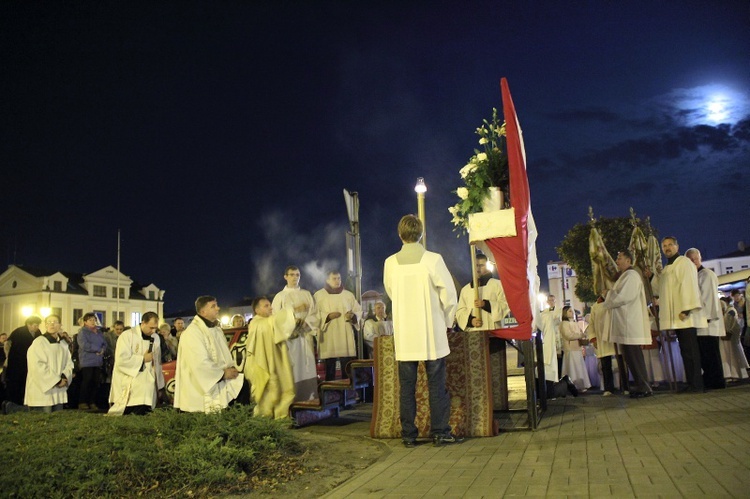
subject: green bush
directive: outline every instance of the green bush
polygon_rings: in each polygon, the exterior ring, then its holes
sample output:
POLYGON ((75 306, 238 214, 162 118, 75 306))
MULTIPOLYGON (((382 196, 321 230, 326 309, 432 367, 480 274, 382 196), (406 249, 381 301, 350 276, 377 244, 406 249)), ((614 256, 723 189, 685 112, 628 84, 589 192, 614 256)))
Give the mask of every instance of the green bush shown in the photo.
POLYGON ((106 417, 102 415, 66 411, 53 414, 23 413, 0 417, 2 471, 0 477, 3 493, 13 497, 127 497, 146 494, 156 497, 174 495, 214 495, 227 492, 246 492, 263 485, 272 486, 297 473, 303 448, 289 428, 289 421, 275 421, 264 418, 254 418, 250 407, 237 406, 220 413, 202 414, 179 413, 172 409, 159 409, 146 416, 106 417))

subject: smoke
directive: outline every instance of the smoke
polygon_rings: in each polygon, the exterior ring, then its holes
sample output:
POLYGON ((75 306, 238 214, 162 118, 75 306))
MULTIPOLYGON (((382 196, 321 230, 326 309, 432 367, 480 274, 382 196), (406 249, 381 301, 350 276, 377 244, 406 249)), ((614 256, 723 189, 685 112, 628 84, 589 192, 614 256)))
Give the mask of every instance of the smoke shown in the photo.
POLYGON ((260 216, 256 232, 258 236, 258 246, 262 248, 253 252, 253 285, 256 294, 272 294, 278 292, 286 284, 283 278, 284 270, 289 264, 299 267, 302 275, 300 286, 312 291, 323 287, 328 271, 337 270, 344 276, 348 273, 345 267, 346 257, 346 223, 327 222, 316 226, 298 227, 299 220, 278 210, 260 216))

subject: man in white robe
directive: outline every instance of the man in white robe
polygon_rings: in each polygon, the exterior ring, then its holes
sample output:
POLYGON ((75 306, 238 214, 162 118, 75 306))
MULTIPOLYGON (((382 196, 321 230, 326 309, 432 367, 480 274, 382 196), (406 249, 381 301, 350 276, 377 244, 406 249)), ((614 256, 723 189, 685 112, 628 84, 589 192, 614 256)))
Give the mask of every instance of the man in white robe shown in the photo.
POLYGON ((500 281, 492 277, 492 273, 487 267, 487 257, 481 254, 476 256, 476 269, 478 277, 478 299, 475 299, 473 281, 463 287, 460 293, 456 314, 456 320, 459 327, 464 331, 485 330, 492 330, 501 328, 503 319, 509 312, 509 307, 500 281), (479 316, 475 317, 475 309, 479 309, 479 316))
POLYGON ((24 405, 28 407, 30 411, 53 412, 62 410, 68 399, 67 390, 73 376, 73 364, 67 343, 60 341, 60 318, 56 315, 51 315, 46 318, 45 323, 47 332, 43 335, 36 337, 26 352, 28 369, 28 373, 26 379, 24 405))
POLYGON ((451 433, 450 420, 450 398, 446 388, 446 367, 445 358, 450 352, 446 330, 453 325, 457 303, 456 291, 450 274, 441 255, 427 251, 419 242, 423 234, 423 224, 415 215, 406 215, 399 221, 398 234, 403 244, 402 250, 386 259, 384 266, 384 287, 393 304, 393 312, 395 355, 398 365, 400 389, 400 414, 403 444, 408 448, 415 447, 418 430, 415 423, 417 409, 415 396, 418 365, 419 361, 424 361, 428 382, 431 423, 431 436, 436 446, 462 441, 451 433))
POLYGON ((165 384, 161 361, 161 348, 157 330, 159 318, 155 312, 146 312, 143 316, 140 324, 120 333, 117 340, 115 358, 109 400, 112 405, 107 414, 114 415, 132 414, 145 415, 156 407, 159 391, 163 389, 165 384))
POLYGON ((697 337, 697 328, 707 327, 706 319, 698 311, 702 308, 696 268, 689 259, 679 254, 679 246, 676 237, 669 236, 662 239, 662 250, 667 259, 667 263, 660 275, 655 276, 653 283, 654 294, 659 296, 659 321, 661 330, 665 331, 674 330, 676 333, 685 370, 685 375, 688 386, 685 391, 694 392, 703 392, 704 388, 700 362, 700 354, 697 337))
POLYGON ((633 257, 629 250, 623 250, 618 253, 616 263, 620 276, 611 290, 605 291, 604 307, 611 311, 611 321, 610 338, 612 342, 618 345, 634 380, 635 389, 630 391, 630 398, 648 397, 654 395, 649 383, 641 345, 650 345, 652 341, 650 330, 649 318, 642 278, 632 266, 633 257))
POLYGON ((318 337, 319 357, 325 361, 325 381, 335 380, 337 360, 339 361, 342 373, 342 377, 346 377, 345 365, 357 356, 354 327, 363 311, 352 292, 344 289, 340 273, 336 271, 330 271, 327 276, 325 287, 317 291, 313 296, 320 326, 318 337))
POLYGON ((248 327, 248 335, 246 343, 247 360, 244 374, 251 386, 251 394, 255 404, 254 415, 280 419, 288 417, 289 407, 294 401, 295 391, 292 367, 289 358, 286 340, 295 328, 293 312, 289 309, 282 310, 272 315, 272 305, 266 297, 255 298, 252 304, 254 315, 248 327))
POLYGON ((387 317, 386 310, 386 306, 384 302, 379 300, 374 304, 373 311, 374 316, 369 317, 365 322, 363 328, 363 332, 364 342, 367 348, 367 357, 372 359, 374 350, 374 339, 381 336, 393 336, 393 322, 387 317))
POLYGON ((611 339, 611 328, 612 324, 611 311, 603 305, 603 299, 600 297, 598 302, 593 304, 591 310, 589 326, 586 330, 587 335, 595 345, 596 351, 596 355, 601 365, 603 382, 603 396, 610 396, 616 391, 614 381, 614 376, 612 364, 612 358, 616 355, 615 346, 611 339))
POLYGON ((199 412, 210 413, 225 409, 240 396, 245 380, 240 373, 227 345, 227 341, 218 321, 220 308, 214 296, 201 296, 196 301, 196 316, 182 334, 179 343, 175 377, 175 386, 174 407, 185 412, 199 412))
POLYGON ((317 386, 318 382, 314 342, 313 337, 317 335, 318 329, 318 323, 314 300, 310 292, 300 288, 299 284, 301 277, 300 269, 295 266, 289 266, 285 269, 284 278, 287 283, 286 287, 276 294, 272 302, 272 309, 278 312, 290 308, 294 313, 296 325, 295 330, 287 341, 290 359, 293 369, 295 385, 295 402, 314 400, 318 398, 317 386))
POLYGON ((702 266, 702 257, 700 251, 695 248, 691 248, 686 251, 685 256, 692 261, 697 270, 698 282, 701 297, 702 309, 698 312, 707 320, 707 327, 697 328, 697 337, 700 353, 700 364, 703 371, 703 381, 705 389, 720 389, 727 388, 723 373, 720 345, 720 337, 725 336, 724 319, 718 292, 718 278, 712 270, 702 266))

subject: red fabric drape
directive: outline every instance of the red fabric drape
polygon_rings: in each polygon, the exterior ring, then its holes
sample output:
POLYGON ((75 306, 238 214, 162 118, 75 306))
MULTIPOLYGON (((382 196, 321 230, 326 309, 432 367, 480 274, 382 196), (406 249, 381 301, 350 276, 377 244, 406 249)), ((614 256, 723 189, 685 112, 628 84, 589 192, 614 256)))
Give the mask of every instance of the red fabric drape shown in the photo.
POLYGON ((524 146, 514 106, 506 78, 501 78, 501 87, 504 115, 506 123, 506 143, 509 167, 510 204, 515 210, 516 236, 507 238, 495 238, 485 241, 495 257, 498 274, 502 283, 509 306, 518 323, 515 327, 491 331, 494 336, 509 339, 527 340, 531 338, 533 318, 529 294, 528 268, 528 229, 527 224, 530 206, 530 193, 526 170, 524 146))

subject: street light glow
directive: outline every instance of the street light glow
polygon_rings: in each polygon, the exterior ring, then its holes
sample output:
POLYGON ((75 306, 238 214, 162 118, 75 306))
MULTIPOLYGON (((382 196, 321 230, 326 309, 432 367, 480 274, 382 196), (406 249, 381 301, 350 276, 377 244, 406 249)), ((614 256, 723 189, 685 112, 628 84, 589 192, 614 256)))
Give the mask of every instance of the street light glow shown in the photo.
POLYGON ((33 307, 31 306, 23 306, 21 309, 21 313, 24 318, 26 318, 32 315, 33 311, 33 307))
POLYGON ((416 184, 414 189, 416 193, 420 194, 424 194, 427 190, 423 177, 419 177, 416 184))
POLYGON ((40 311, 42 318, 45 318, 49 316, 51 312, 51 308, 47 307, 42 307, 40 310, 40 311))

